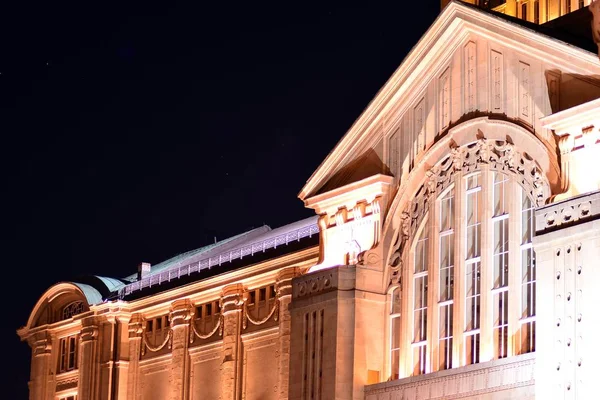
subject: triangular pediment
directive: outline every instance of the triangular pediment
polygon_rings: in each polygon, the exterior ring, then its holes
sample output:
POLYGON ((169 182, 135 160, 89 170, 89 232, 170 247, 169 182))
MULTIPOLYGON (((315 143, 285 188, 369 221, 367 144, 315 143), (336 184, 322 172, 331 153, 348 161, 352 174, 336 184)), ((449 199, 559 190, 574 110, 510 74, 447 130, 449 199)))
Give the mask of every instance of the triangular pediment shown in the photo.
POLYGON ((396 184, 417 159, 420 151, 425 151, 453 126, 470 118, 488 116, 515 121, 535 132, 543 129, 538 119, 579 103, 600 97, 600 65, 597 55, 536 30, 524 23, 497 15, 454 0, 446 7, 344 136, 310 178, 299 194, 302 201, 377 174, 394 176, 396 184), (529 103, 524 104, 525 95, 529 103))

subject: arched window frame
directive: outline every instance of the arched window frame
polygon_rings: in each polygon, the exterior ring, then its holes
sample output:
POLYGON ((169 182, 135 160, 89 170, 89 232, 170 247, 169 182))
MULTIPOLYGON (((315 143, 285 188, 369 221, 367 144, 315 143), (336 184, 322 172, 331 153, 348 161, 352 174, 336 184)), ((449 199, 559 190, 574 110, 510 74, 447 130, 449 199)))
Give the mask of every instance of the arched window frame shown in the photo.
MULTIPOLYGON (((529 298, 534 298, 535 272, 529 274, 528 282, 522 282, 527 263, 521 263, 522 255, 527 250, 532 254, 531 240, 523 241, 523 216, 522 201, 511 201, 507 212, 494 216, 492 207, 484 207, 482 211, 482 223, 481 247, 483 251, 478 261, 486 266, 480 268, 483 282, 481 289, 481 305, 484 328, 479 351, 479 362, 491 360, 496 356, 510 356, 534 350, 534 346, 525 347, 523 337, 528 335, 530 345, 535 339, 535 313, 523 316, 526 285, 533 286, 533 290, 529 290, 529 298), (492 264, 495 252, 491 249, 493 236, 491 232, 495 221, 500 221, 509 220, 509 253, 510 277, 504 286, 494 288, 491 280, 493 276, 492 264), (510 292, 507 323, 495 324, 493 295, 510 292), (494 329, 506 328, 507 342, 505 355, 494 350, 494 329)), ((450 187, 460 194, 456 206, 461 212, 455 212, 455 237, 462 238, 466 233, 466 226, 460 218, 464 213, 467 179, 475 174, 480 174, 482 180, 480 189, 485 204, 494 204, 494 173, 504 173, 508 196, 512 199, 519 199, 530 194, 536 198, 528 197, 532 205, 540 203, 542 190, 535 179, 528 181, 515 168, 514 159, 529 156, 517 154, 509 143, 496 142, 489 147, 506 153, 491 162, 472 163, 467 169, 455 170, 440 192, 428 200, 427 181, 422 187, 409 207, 414 209, 403 212, 410 215, 412 230, 408 257, 403 257, 405 264, 402 289, 405 294, 403 303, 407 312, 401 322, 403 334, 401 378, 414 375, 414 313, 414 250, 422 229, 428 225, 430 241, 438 245, 433 246, 428 273, 429 282, 434 283, 435 287, 428 290, 428 314, 426 367, 424 373, 433 372, 441 369, 439 353, 440 332, 439 327, 440 302, 437 296, 439 289, 439 237, 438 226, 429 222, 438 220, 440 201, 450 187)), ((461 245, 456 246, 454 271, 455 277, 454 296, 460 299, 460 306, 453 316, 453 326, 452 367, 467 365, 465 349, 465 281, 466 249, 461 245)), ((485 142, 480 141, 468 148, 483 147, 485 142)), ((449 162, 447 158, 438 170, 448 168, 449 162)), ((531 207, 528 222, 532 224, 531 207)), ((532 169, 538 177, 542 172, 532 169)))
POLYGON ((84 310, 84 305, 83 301, 79 300, 71 302, 62 308, 62 318, 60 319, 64 320, 68 319, 83 312, 84 310))

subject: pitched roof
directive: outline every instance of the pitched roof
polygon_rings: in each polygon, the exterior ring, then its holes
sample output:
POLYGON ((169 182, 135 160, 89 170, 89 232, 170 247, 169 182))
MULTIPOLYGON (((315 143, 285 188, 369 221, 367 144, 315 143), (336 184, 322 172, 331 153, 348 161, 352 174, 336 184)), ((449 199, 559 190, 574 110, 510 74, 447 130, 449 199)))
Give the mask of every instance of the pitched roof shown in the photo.
POLYGON ((452 2, 460 4, 483 13, 490 14, 511 24, 516 25, 537 33, 593 53, 597 53, 597 47, 593 40, 591 25, 592 19, 592 15, 587 6, 550 21, 543 24, 538 24, 492 10, 479 7, 473 4, 458 0, 452 0, 452 2))
MULTIPOLYGON (((524 45, 521 41, 525 39, 529 41, 528 49, 535 57, 542 53, 555 64, 566 70, 572 69, 583 75, 596 75, 598 70, 598 58, 594 44, 581 34, 584 30, 571 29, 576 24, 560 18, 548 24, 538 25, 496 12, 482 9, 462 1, 452 0, 444 9, 417 43, 406 56, 400 65, 308 180, 297 196, 304 201, 318 193, 333 178, 342 173, 345 167, 353 162, 369 148, 374 147, 378 138, 377 134, 391 109, 407 95, 433 69, 432 65, 443 60, 442 54, 446 55, 462 37, 460 33, 467 31, 481 32, 487 34, 502 35, 506 41, 516 45, 524 45)), ((589 11, 583 10, 578 14, 580 18, 589 18, 589 11)))

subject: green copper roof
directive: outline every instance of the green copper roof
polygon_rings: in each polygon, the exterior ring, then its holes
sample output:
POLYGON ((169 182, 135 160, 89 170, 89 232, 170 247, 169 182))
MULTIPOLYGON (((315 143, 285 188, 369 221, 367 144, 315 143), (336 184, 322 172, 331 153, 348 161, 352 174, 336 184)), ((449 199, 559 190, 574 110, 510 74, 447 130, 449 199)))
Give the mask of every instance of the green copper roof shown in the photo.
POLYGON ((99 291, 90 285, 73 282, 73 284, 80 288, 85 296, 88 303, 88 305, 93 305, 102 303, 103 299, 99 291))
POLYGON ((108 277, 104 277, 98 276, 94 276, 99 279, 105 285, 109 292, 114 292, 116 291, 123 286, 124 286, 124 283, 117 279, 108 277))

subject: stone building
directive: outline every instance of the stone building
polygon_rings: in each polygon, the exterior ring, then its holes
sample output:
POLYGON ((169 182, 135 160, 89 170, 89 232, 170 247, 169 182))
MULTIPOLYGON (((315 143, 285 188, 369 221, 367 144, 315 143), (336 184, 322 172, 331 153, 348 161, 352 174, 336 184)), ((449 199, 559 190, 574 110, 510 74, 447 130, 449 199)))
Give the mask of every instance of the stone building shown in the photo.
POLYGON ((32 348, 30 398, 35 400, 142 399, 366 399, 370 400, 419 399, 594 398, 599 386, 593 363, 600 358, 600 346, 593 336, 600 324, 600 314, 593 312, 600 273, 594 265, 600 257, 600 131, 600 64, 591 28, 592 17, 586 1, 511 1, 473 5, 452 0, 298 194, 305 206, 315 210, 315 217, 273 230, 265 226, 154 265, 141 263, 136 274, 120 279, 95 276, 80 282, 57 283, 43 294, 18 334, 32 348))

